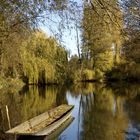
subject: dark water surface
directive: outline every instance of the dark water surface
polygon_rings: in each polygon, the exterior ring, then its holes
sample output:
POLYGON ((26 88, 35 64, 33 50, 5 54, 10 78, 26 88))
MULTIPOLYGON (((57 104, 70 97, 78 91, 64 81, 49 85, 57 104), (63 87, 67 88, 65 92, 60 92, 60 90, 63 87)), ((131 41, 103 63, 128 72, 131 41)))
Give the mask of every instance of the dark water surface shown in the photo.
MULTIPOLYGON (((0 93, 0 140, 36 140, 47 140, 47 137, 25 137, 21 136, 19 137, 11 135, 5 135, 4 132, 9 129, 8 119, 6 113, 6 104, 8 107, 11 127, 15 127, 17 125, 50 109, 62 104, 71 104, 75 105, 72 115, 74 118, 70 125, 65 128, 63 132, 62 131, 58 132, 55 136, 57 140, 138 140, 140 133, 140 84, 136 84, 118 83, 107 86, 104 84, 94 84, 83 84, 73 85, 69 88, 67 87, 47 86, 43 88, 39 88, 35 86, 30 86, 29 88, 25 88, 19 92, 15 89, 3 90, 0 93)), ((55 138, 49 138, 53 140, 55 138)))

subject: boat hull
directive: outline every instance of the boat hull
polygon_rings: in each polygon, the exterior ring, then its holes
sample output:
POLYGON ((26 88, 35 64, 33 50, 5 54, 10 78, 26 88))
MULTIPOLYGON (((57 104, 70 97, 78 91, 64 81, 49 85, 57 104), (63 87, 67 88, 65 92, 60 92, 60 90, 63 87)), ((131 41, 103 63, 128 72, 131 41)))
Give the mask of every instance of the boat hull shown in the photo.
POLYGON ((73 111, 74 106, 70 105, 61 105, 40 115, 29 120, 7 131, 6 133, 21 135, 26 135, 41 136, 48 135, 54 131, 66 121, 71 115, 72 109, 73 111))
POLYGON ((73 122, 74 119, 71 115, 62 125, 59 125, 61 126, 50 134, 45 136, 28 136, 22 135, 24 136, 20 135, 17 140, 53 140, 57 139, 66 128, 73 122))
POLYGON ((38 132, 32 135, 38 136, 42 136, 46 135, 44 136, 51 134, 53 132, 64 123, 70 118, 71 114, 72 111, 69 112, 69 113, 60 119, 49 126, 48 126, 39 132, 38 132))

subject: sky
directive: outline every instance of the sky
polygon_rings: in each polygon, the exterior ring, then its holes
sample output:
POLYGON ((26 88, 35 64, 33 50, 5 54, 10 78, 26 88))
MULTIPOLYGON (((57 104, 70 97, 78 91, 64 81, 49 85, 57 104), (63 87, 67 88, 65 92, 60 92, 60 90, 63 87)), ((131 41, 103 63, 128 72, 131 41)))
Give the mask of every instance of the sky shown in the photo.
MULTIPOLYGON (((71 55, 77 54, 78 56, 77 43, 76 30, 74 29, 75 27, 75 22, 71 21, 73 22, 68 23, 70 27, 74 27, 69 29, 66 26, 65 22, 68 22, 65 20, 65 16, 62 12, 61 18, 63 18, 63 15, 64 17, 64 21, 63 20, 59 18, 58 13, 54 14, 49 15, 49 19, 46 19, 45 24, 40 23, 40 29, 44 31, 48 36, 54 36, 54 34, 56 35, 61 35, 60 34, 58 30, 59 28, 59 24, 63 22, 66 29, 63 30, 61 27, 62 31, 62 35, 61 42, 63 46, 65 46, 66 49, 69 50, 71 55)), ((76 0, 74 1, 78 3, 78 4, 82 4, 81 1, 82 0, 76 0)), ((79 29, 78 32, 79 38, 81 37, 81 32, 79 29)), ((80 17, 81 13, 77 14, 75 11, 75 15, 80 17)), ((79 39, 79 45, 80 43, 81 45, 81 39, 79 39)), ((57 38, 57 36, 56 37, 56 39, 60 40, 59 39, 57 39, 61 37, 59 37, 57 38)), ((61 14, 60 12, 59 14, 61 14)))
MULTIPOLYGON (((72 31, 71 29, 71 32, 67 30, 64 32, 63 33, 62 42, 63 40, 62 45, 63 45, 67 48, 66 49, 70 51, 71 55, 78 54, 77 47, 76 30, 75 32, 74 28, 72 31)), ((43 30, 46 34, 50 36, 54 36, 52 32, 53 31, 49 31, 51 30, 46 26, 48 25, 44 26, 46 25, 42 25, 41 27, 40 25, 41 30, 43 30)), ((80 30, 79 33, 80 35, 80 30)))

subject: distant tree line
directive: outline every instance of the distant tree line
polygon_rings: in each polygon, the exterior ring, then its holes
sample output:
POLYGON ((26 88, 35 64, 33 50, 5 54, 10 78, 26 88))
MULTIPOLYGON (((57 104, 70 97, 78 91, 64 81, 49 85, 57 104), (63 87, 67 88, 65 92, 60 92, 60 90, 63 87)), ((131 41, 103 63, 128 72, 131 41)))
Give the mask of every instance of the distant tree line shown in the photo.
POLYGON ((140 54, 139 46, 140 34, 140 25, 139 21, 140 15, 139 8, 140 10, 140 2, 137 0, 126 0, 122 1, 114 0, 82 0, 78 2, 66 0, 34 0, 30 1, 26 0, 22 1, 6 0, 2 0, 0 6, 0 84, 6 83, 5 80, 14 83, 13 80, 19 80, 29 84, 63 83, 66 81, 90 81, 108 79, 138 79, 140 76, 140 54), (51 15, 55 14, 58 13, 59 19, 59 32, 62 37, 62 30, 67 27, 70 28, 71 22, 75 22, 75 27, 76 33, 78 56, 72 56, 68 62, 67 50, 57 41, 55 37, 48 37, 41 31, 38 28, 39 23, 43 23, 52 22, 51 15), (82 38, 82 43, 81 48, 78 41, 82 38), (81 30, 81 38, 79 38, 78 31, 81 30))

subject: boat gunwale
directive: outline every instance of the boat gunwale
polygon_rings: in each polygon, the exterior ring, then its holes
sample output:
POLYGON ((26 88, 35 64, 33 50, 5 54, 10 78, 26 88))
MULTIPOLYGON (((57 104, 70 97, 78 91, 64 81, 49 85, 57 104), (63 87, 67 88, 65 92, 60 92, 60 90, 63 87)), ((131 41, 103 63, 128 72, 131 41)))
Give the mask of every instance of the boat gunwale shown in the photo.
POLYGON ((31 134, 29 135, 40 136, 48 136, 52 133, 58 128, 62 126, 60 125, 62 125, 71 117, 73 116, 70 115, 72 111, 71 109, 67 114, 62 117, 55 122, 52 123, 52 124, 47 126, 43 129, 36 133, 31 134), (58 121, 62 121, 62 123, 61 123, 57 126, 51 131, 46 134, 42 134, 42 130, 43 131, 47 129, 50 129, 48 128, 52 126, 50 125, 54 125, 54 124, 60 122, 58 121), (64 120, 61 120, 62 119, 64 120))
POLYGON ((55 121, 54 121, 48 125, 45 127, 47 127, 56 122, 62 118, 67 114, 73 110, 74 106, 73 106, 68 110, 64 113, 64 114, 59 117, 60 118, 55 119, 55 121))

